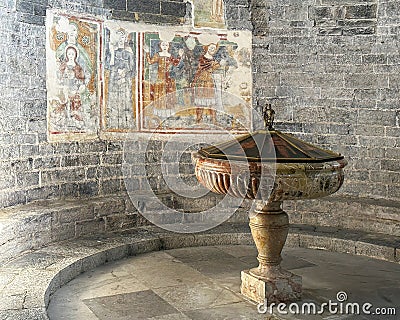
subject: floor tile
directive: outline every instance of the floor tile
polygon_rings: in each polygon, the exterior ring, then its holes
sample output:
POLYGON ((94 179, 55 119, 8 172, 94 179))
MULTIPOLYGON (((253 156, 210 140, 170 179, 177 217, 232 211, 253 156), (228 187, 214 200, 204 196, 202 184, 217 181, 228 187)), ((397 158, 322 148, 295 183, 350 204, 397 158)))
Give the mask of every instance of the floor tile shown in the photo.
POLYGON ((127 320, 149 319, 156 316, 160 316, 179 313, 178 311, 164 300, 161 298, 151 290, 108 296, 89 299, 84 300, 84 302, 100 320, 108 320, 112 319, 127 320))
POLYGON ((196 284, 161 288, 153 289, 157 294, 176 308, 181 311, 198 309, 211 308, 220 305, 224 305, 242 301, 242 298, 228 290, 221 287, 213 283, 194 283, 196 284))
POLYGON ((205 247, 198 250, 187 248, 175 250, 171 250, 169 254, 180 260, 206 276, 212 278, 216 278, 236 276, 240 276, 240 272, 243 270, 248 269, 249 265, 244 262, 216 247, 209 247, 209 250, 205 247))

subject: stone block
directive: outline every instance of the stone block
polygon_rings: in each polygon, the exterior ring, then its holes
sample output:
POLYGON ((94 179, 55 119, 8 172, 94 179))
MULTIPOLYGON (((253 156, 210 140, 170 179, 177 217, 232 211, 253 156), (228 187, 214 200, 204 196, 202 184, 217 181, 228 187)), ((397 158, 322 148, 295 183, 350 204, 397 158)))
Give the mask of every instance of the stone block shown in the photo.
POLYGON ((121 178, 116 178, 112 179, 102 180, 100 182, 100 186, 101 194, 108 195, 112 194, 119 193, 124 190, 124 186, 123 182, 121 178))
POLYGON ((377 10, 377 5, 375 4, 367 4, 365 5, 360 5, 346 6, 346 12, 345 17, 348 19, 369 19, 376 18, 377 10))
POLYGON ((386 75, 368 74, 364 74, 366 73, 362 74, 351 74, 345 75, 345 86, 349 88, 359 88, 366 89, 383 88, 388 87, 388 78, 386 75))
POLYGON ((100 173, 98 167, 90 167, 86 168, 86 178, 89 179, 96 179, 100 177, 100 173))
POLYGON ((16 183, 18 187, 25 187, 38 186, 39 184, 39 172, 32 172, 30 173, 18 173, 16 176, 16 183))
POLYGON ((48 199, 55 198, 58 193, 58 187, 56 186, 43 186, 45 187, 40 187, 27 190, 26 193, 26 200, 27 202, 31 202, 37 200, 48 199))
POLYGON ((145 13, 156 14, 160 14, 161 12, 160 0, 151 0, 141 1, 131 0, 127 0, 127 10, 133 12, 145 13))
POLYGON ((62 208, 56 208, 55 213, 57 218, 57 222, 60 224, 75 222, 76 221, 89 220, 94 218, 94 212, 93 207, 86 205, 74 205, 70 207, 67 207, 69 206, 62 208))
POLYGON ((115 261, 121 260, 122 259, 128 256, 129 252, 129 246, 126 244, 122 244, 109 249, 106 252, 106 262, 115 261))
POLYGON ((103 164, 113 165, 122 164, 122 154, 120 153, 109 153, 107 154, 102 154, 101 161, 102 165, 103 164))
POLYGON ((400 128, 398 127, 387 127, 385 128, 386 130, 386 136, 391 137, 400 137, 400 128))
POLYGON ((79 221, 75 223, 75 236, 77 237, 81 237, 87 235, 96 234, 100 234, 105 232, 105 222, 103 218, 99 218, 94 220, 79 221))
POLYGON ((160 240, 161 239, 144 239, 146 240, 139 241, 129 244, 129 250, 128 248, 129 255, 135 255, 154 251, 158 251, 162 249, 162 244, 160 240))
POLYGON ((141 216, 137 215, 115 214, 113 215, 109 215, 105 217, 106 225, 105 223, 105 228, 106 232, 110 232, 119 231, 130 229, 137 227, 140 221, 139 217, 141 216))
POLYGON ((264 304, 267 300, 268 303, 291 302, 301 299, 302 291, 302 277, 292 274, 292 277, 269 279, 268 280, 260 279, 250 274, 249 270, 245 270, 241 272, 241 294, 253 301, 264 304))
MULTIPOLYGON (((226 7, 225 11, 228 22, 230 20, 239 20, 240 14, 239 12, 242 8, 235 6, 226 6, 226 7)), ((249 16, 250 14, 247 8, 246 10, 245 10, 249 16)))
POLYGON ((365 54, 367 55, 362 55, 362 59, 363 63, 370 64, 387 64, 387 59, 388 59, 386 54, 365 54))
POLYGON ((165 233, 161 238, 162 249, 167 250, 176 248, 193 247, 195 243, 194 235, 182 234, 172 234, 165 233))
POLYGON ((80 164, 80 156, 78 155, 66 155, 68 156, 64 156, 61 160, 61 166, 64 167, 75 166, 79 166, 80 164))
POLYGON ((290 232, 288 235, 285 245, 285 246, 290 247, 299 247, 300 245, 300 236, 298 234, 290 232))
POLYGON ((0 192, 0 206, 3 207, 8 207, 20 204, 23 204, 27 202, 27 191, 23 190, 25 191, 10 191, 0 192))
POLYGON ((252 236, 249 230, 249 233, 238 233, 238 237, 237 242, 238 240, 238 244, 245 245, 255 245, 252 236))
POLYGON ((126 10, 126 0, 104 0, 104 7, 111 9, 118 10, 126 10))
POLYGON ((82 271, 82 260, 76 258, 74 262, 72 262, 62 269, 59 273, 59 281, 60 287, 67 283, 78 276, 82 271))
POLYGON ((46 15, 46 5, 44 4, 42 5, 34 4, 33 10, 33 14, 37 16, 40 16, 45 17, 46 15))
POLYGON ((37 158, 33 159, 33 169, 48 169, 53 168, 60 167, 61 163, 61 158, 56 156, 54 157, 45 157, 37 158))
POLYGON ((116 152, 120 151, 120 153, 123 149, 123 144, 122 142, 114 141, 108 141, 107 144, 107 152, 116 152))
POLYGON ((78 184, 79 192, 80 195, 83 196, 95 196, 99 194, 99 183, 96 181, 90 181, 92 182, 88 182, 80 183, 78 184))
POLYGON ((343 28, 343 35, 347 36, 366 35, 371 35, 376 33, 376 27, 356 27, 352 28, 343 28))
POLYGON ((125 212, 125 199, 123 198, 113 198, 115 199, 101 200, 95 202, 93 207, 94 209, 94 213, 96 217, 100 217, 110 215, 117 214, 121 214, 125 212))
POLYGON ((107 262, 107 254, 108 250, 103 250, 105 251, 97 252, 89 256, 84 257, 79 264, 81 268, 80 272, 84 272, 95 269, 97 267, 107 262))
POLYGON ((355 241, 345 239, 341 239, 333 238, 331 240, 330 246, 328 249, 331 251, 343 253, 354 254, 356 253, 356 246, 355 241))
POLYGON ((103 179, 108 179, 116 177, 120 177, 122 176, 121 167, 119 166, 102 166, 100 169, 100 174, 103 179))
POLYGON ((364 19, 360 20, 354 19, 350 19, 352 20, 341 20, 337 21, 337 25, 341 27, 351 28, 356 27, 376 27, 376 20, 366 20, 364 19))
POLYGON ((186 9, 187 3, 185 2, 177 2, 165 1, 161 1, 161 14, 164 15, 171 15, 173 16, 184 17, 186 13, 186 9))
POLYGON ((333 7, 331 6, 319 6, 311 7, 310 5, 310 16, 314 19, 318 21, 323 20, 328 20, 333 19, 333 7))
POLYGON ((398 160, 393 160, 389 159, 387 160, 383 159, 382 161, 381 159, 381 169, 384 170, 399 172, 400 170, 400 164, 398 160))
POLYGON ((51 242, 56 242, 74 238, 75 236, 75 223, 64 223, 60 225, 52 225, 51 228, 51 235, 50 233, 51 238, 51 242))
POLYGON ((323 236, 308 235, 304 234, 299 234, 299 239, 300 247, 304 248, 317 249, 326 250, 330 247, 331 243, 331 239, 323 236))
POLYGON ((84 154, 80 156, 79 162, 81 166, 99 165, 100 165, 100 155, 92 154, 84 154))
POLYGON ((139 190, 140 190, 140 178, 132 178, 124 177, 122 185, 122 187, 126 187, 125 188, 128 192, 133 193, 139 190))
POLYGON ((78 169, 64 170, 56 170, 42 171, 41 174, 42 184, 45 185, 55 184, 60 182, 73 181, 82 181, 85 177, 85 169, 83 168, 76 168, 78 169))
POLYGON ((345 2, 347 4, 352 4, 369 3, 376 3, 377 0, 340 0, 320 0, 320 2, 324 5, 341 5, 345 2))
POLYGON ((16 10, 19 12, 33 14, 33 7, 34 7, 32 2, 31 1, 27 1, 17 0, 16 3, 16 10))
POLYGON ((361 255, 376 258, 395 262, 395 249, 396 248, 388 247, 359 241, 355 243, 355 252, 357 255, 361 255))
POLYGON ((107 146, 106 142, 102 141, 93 141, 89 142, 86 141, 82 142, 78 142, 79 150, 89 153, 103 153, 106 151, 107 147, 107 146))
POLYGON ((72 198, 70 197, 78 198, 79 196, 79 190, 78 185, 79 184, 71 182, 73 183, 61 183, 59 186, 59 196, 63 197, 67 197, 72 198))

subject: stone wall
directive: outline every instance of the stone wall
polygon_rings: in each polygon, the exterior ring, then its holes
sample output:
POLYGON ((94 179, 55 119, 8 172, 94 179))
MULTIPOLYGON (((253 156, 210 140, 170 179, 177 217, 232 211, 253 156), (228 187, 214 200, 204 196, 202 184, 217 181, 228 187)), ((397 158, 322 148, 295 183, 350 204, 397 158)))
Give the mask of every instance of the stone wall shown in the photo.
MULTIPOLYGON (((400 19, 399 15, 400 1, 322 0, 290 1, 266 0, 268 21, 254 20, 259 35, 253 38, 254 67, 256 71, 254 78, 256 97, 262 104, 266 100, 271 102, 276 109, 278 121, 277 129, 287 130, 308 141, 344 154, 349 161, 344 185, 340 193, 358 197, 400 199, 400 169, 399 165, 400 151, 400 111, 398 78, 400 55, 398 48, 400 19)), ((266 1, 252 1, 263 5, 266 1)))
MULTIPOLYGON (((398 199, 400 192, 400 137, 398 87, 400 55, 397 44, 400 22, 399 15, 400 1, 322 0, 295 1, 291 0, 226 0, 225 4, 226 20, 230 29, 253 29, 254 105, 262 105, 267 101, 272 103, 277 113, 277 129, 288 131, 316 144, 344 154, 349 160, 346 182, 340 193, 360 197, 398 199)), ((0 1, 0 53, 0 84, 0 207, 6 207, 42 199, 72 197, 88 197, 118 193, 125 189, 121 171, 122 155, 122 142, 101 140, 65 143, 48 143, 46 132, 46 107, 44 18, 46 8, 61 9, 124 20, 165 24, 188 24, 192 13, 190 4, 182 0, 168 1, 93 0, 89 1, 33 0, 0 1)), ((147 142, 138 141, 138 151, 147 156, 151 170, 137 173, 137 185, 149 175, 155 190, 167 191, 156 165, 165 142, 155 142, 154 149, 147 149, 147 142)), ((193 170, 188 149, 182 159, 182 172, 193 182, 193 170)))

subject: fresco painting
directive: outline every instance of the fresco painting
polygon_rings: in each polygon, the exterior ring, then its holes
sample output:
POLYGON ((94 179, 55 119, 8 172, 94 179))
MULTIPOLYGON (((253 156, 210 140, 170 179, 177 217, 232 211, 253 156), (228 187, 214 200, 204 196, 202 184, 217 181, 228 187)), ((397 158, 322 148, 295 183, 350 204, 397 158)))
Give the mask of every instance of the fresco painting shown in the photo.
POLYGON ((196 130, 205 128, 212 124, 221 129, 225 130, 238 129, 241 122, 246 127, 250 124, 251 84, 250 41, 240 32, 223 33, 191 32, 186 34, 172 29, 168 38, 155 32, 148 32, 144 34, 143 64, 144 68, 142 99, 142 129, 175 130, 196 130))
POLYGON ((193 5, 194 17, 194 27, 199 28, 206 27, 204 28, 226 29, 225 19, 224 14, 224 0, 192 0, 193 5))
POLYGON ((136 76, 137 72, 136 67, 136 33, 128 31, 120 27, 116 30, 105 28, 105 47, 104 98, 103 125, 106 131, 126 131, 132 129, 136 129, 136 76))
POLYGON ((48 27, 47 40, 47 72, 48 106, 48 125, 49 133, 55 135, 96 134, 98 126, 98 120, 99 101, 98 97, 99 55, 99 43, 100 25, 98 21, 79 18, 60 14, 56 15, 49 14, 47 23, 48 27))
POLYGON ((251 61, 251 32, 245 30, 197 29, 190 26, 164 26, 105 20, 83 18, 49 10, 47 21, 47 51, 48 134, 51 141, 92 138, 109 134, 111 138, 126 132, 154 131, 165 132, 190 132, 216 130, 243 131, 251 127, 252 82, 251 61))

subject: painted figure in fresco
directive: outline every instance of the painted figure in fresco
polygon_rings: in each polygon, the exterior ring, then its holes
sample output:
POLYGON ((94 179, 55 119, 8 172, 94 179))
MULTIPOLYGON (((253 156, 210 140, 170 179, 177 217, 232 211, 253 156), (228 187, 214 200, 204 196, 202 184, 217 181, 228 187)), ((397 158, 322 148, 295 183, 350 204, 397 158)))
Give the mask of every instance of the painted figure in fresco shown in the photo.
POLYGON ((90 99, 88 91, 85 85, 85 75, 82 67, 77 62, 79 53, 77 48, 71 44, 70 46, 66 47, 64 60, 61 64, 59 70, 59 79, 63 95, 63 110, 57 110, 66 112, 67 118, 68 119, 72 118, 79 122, 83 121, 82 108, 90 99))
POLYGON ((150 98, 153 102, 155 107, 161 109, 173 108, 176 103, 176 98, 175 94, 176 90, 176 84, 175 79, 171 77, 170 71, 172 66, 176 66, 180 63, 184 53, 184 49, 179 49, 177 58, 173 57, 169 51, 170 47, 170 43, 166 41, 161 41, 159 45, 160 50, 151 57, 150 56, 150 50, 148 46, 144 47, 148 64, 158 64, 157 78, 155 82, 150 85, 150 98))
POLYGON ((224 13, 223 8, 223 0, 212 0, 212 10, 211 17, 214 21, 219 22, 223 22, 223 17, 224 13))
POLYGON ((215 71, 226 64, 226 61, 223 59, 219 62, 214 59, 214 55, 218 52, 218 45, 213 43, 210 44, 204 47, 204 54, 200 56, 198 66, 191 85, 193 87, 194 103, 196 107, 196 122, 199 123, 202 121, 204 108, 209 108, 213 122, 216 123, 216 110, 219 106, 218 97, 221 93, 220 79, 214 75, 215 71))
POLYGON ((56 57, 58 61, 62 61, 66 59, 65 58, 66 47, 72 45, 76 47, 78 51, 79 56, 78 58, 78 62, 83 69, 85 73, 86 85, 90 80, 93 72, 93 68, 92 63, 88 54, 86 50, 78 41, 78 24, 70 20, 68 27, 67 34, 67 39, 62 43, 59 46, 56 50, 56 57))
POLYGON ((126 32, 123 28, 116 31, 117 43, 110 43, 110 51, 106 58, 106 64, 110 70, 110 74, 108 88, 107 115, 107 126, 113 128, 117 128, 121 129, 126 128, 131 128, 134 126, 133 117, 132 82, 136 72, 136 64, 134 54, 132 48, 128 45, 126 32))

